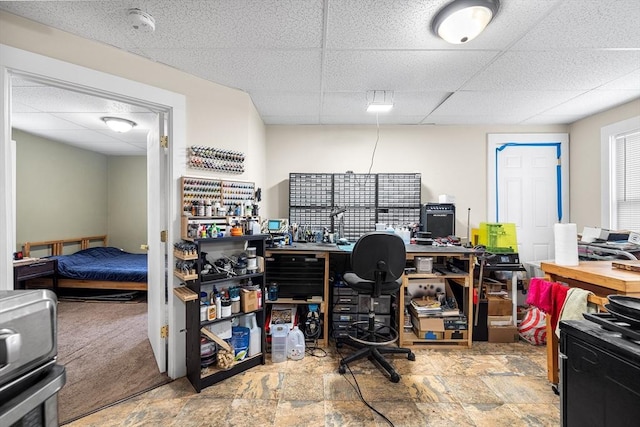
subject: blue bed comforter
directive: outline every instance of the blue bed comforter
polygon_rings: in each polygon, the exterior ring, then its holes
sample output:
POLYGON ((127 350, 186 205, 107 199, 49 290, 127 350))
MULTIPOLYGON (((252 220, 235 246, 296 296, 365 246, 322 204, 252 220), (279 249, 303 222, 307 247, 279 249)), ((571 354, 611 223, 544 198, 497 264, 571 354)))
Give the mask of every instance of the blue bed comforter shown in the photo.
POLYGON ((58 274, 68 278, 90 280, 119 281, 147 282, 147 254, 134 254, 126 252, 114 247, 97 247, 83 250, 70 255, 57 256, 51 257, 58 260, 58 274))

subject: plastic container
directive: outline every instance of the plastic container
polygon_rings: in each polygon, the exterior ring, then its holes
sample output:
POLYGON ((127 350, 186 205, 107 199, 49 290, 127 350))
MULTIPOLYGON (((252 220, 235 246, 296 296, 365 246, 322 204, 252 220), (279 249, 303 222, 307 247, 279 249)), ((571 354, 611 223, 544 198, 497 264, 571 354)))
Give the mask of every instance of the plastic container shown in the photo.
POLYGON ((303 332, 299 330, 298 326, 294 325, 293 329, 288 332, 287 339, 287 357, 293 360, 299 360, 303 358, 305 354, 305 340, 303 332))
POLYGON ((287 337, 289 330, 288 325, 280 324, 274 325, 273 323, 270 328, 271 330, 271 336, 272 340, 271 345, 271 352, 272 362, 275 363, 283 362, 287 360, 287 337))
POLYGON ((261 352, 261 328, 257 324, 256 313, 250 313, 246 315, 241 317, 239 321, 240 325, 246 327, 250 330, 249 345, 248 356, 251 357, 256 355, 261 352))

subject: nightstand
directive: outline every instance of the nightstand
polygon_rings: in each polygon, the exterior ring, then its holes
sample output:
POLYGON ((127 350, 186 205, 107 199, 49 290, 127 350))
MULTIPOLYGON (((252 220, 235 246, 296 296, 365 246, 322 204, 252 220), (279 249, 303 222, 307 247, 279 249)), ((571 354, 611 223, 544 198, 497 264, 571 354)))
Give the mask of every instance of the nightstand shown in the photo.
POLYGON ((44 258, 42 259, 26 260, 14 262, 14 289, 25 289, 25 280, 43 277, 52 277, 53 283, 53 290, 57 291, 57 277, 56 273, 57 261, 54 259, 48 259, 44 258))

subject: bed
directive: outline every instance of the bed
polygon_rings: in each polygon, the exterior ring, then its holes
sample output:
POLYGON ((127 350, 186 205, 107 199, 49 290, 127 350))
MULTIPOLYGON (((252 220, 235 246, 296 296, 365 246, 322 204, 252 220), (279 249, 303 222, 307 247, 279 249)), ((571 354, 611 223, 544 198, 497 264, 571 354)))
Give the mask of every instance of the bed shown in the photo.
POLYGON ((107 246, 107 235, 69 239, 35 242, 28 242, 23 245, 23 256, 28 257, 36 256, 52 258, 57 261, 56 275, 58 288, 109 289, 147 291, 147 255, 130 253, 114 247, 107 246))

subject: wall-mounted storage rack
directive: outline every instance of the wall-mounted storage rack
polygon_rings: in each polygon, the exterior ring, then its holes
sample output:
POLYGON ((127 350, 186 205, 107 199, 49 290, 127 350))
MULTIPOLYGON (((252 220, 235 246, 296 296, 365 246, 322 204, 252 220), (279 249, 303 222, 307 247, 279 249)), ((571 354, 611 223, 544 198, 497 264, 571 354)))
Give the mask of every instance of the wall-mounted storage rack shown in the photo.
POLYGON ((231 150, 227 150, 206 146, 193 145, 189 149, 189 155, 188 166, 195 169, 212 170, 228 173, 232 173, 239 174, 244 172, 244 165, 245 155, 241 152, 231 150))
POLYGON ((331 215, 337 208, 345 208, 344 217, 344 237, 350 240, 355 240, 364 233, 375 229, 375 223, 384 223, 394 226, 400 226, 419 223, 420 219, 421 193, 421 173, 411 173, 357 174, 351 173, 339 174, 323 173, 291 173, 289 181, 290 190, 289 201, 289 223, 313 227, 320 230, 324 227, 337 231, 338 225, 336 218, 331 215))

